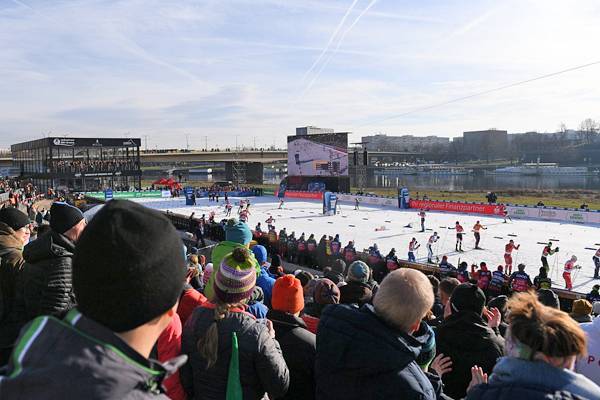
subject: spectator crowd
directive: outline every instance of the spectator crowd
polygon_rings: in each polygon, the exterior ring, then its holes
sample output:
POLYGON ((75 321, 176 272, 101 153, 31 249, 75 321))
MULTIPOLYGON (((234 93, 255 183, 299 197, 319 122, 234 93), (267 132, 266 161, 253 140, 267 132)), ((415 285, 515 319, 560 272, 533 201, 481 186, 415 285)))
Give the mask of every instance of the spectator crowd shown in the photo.
POLYGON ((12 206, 0 211, 0 398, 39 399, 83 398, 88 399, 403 399, 600 399, 600 317, 600 286, 587 299, 576 300, 570 315, 560 309, 556 294, 547 288, 510 291, 511 277, 497 290, 489 290, 493 279, 480 264, 476 269, 442 267, 434 276, 388 263, 387 257, 360 259, 355 252, 342 248, 338 237, 313 238, 279 232, 275 241, 261 232, 236 219, 201 222, 190 220, 190 227, 219 241, 205 257, 205 249, 186 248, 170 220, 162 213, 125 200, 111 200, 87 222, 79 209, 57 200, 39 223, 46 231, 32 239, 32 230, 39 222, 12 206), (287 260, 320 269, 316 275, 303 267, 288 275, 283 268, 287 260), (288 246, 290 236, 296 240, 295 246, 288 246))

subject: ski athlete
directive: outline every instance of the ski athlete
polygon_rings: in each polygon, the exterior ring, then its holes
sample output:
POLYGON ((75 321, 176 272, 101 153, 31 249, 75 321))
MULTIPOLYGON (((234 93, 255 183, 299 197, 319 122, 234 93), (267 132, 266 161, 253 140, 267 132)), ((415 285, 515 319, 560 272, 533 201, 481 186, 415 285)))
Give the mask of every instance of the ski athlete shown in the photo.
POLYGON ((467 270, 468 265, 467 262, 462 261, 459 265, 457 272, 457 279, 462 283, 467 283, 469 280, 469 273, 467 270))
POLYGON ((473 229, 475 240, 475 249, 482 249, 479 247, 480 239, 480 230, 482 229, 486 230, 487 228, 483 226, 480 222, 481 221, 477 221, 475 225, 474 224, 473 229))
POLYGON ((219 200, 219 195, 217 191, 215 194, 215 200, 218 204, 219 200))
POLYGON ((455 225, 456 235, 456 241, 455 250, 460 252, 464 251, 462 249, 462 243, 463 239, 464 229, 460 224, 458 220, 455 225))
POLYGON ((237 212, 239 216, 244 209, 245 203, 245 201, 244 200, 240 200, 239 203, 239 207, 237 212))
POLYGON ((331 254, 334 259, 336 259, 340 258, 341 247, 341 243, 339 238, 339 234, 336 234, 333 240, 330 242, 331 254))
POLYGON ((224 200, 227 204, 228 200, 229 202, 228 197, 228 192, 224 192, 224 200))
POLYGON ((529 276, 525 271, 525 264, 520 263, 517 267, 519 270, 510 275, 509 281, 509 285, 513 292, 524 292, 529 290, 533 284, 529 276))
POLYGON ((408 259, 409 262, 416 262, 416 258, 414 253, 420 246, 421 245, 417 242, 416 238, 413 237, 409 244, 408 259))
POLYGON ((348 245, 344 247, 344 259, 348 265, 356 260, 356 252, 353 241, 349 241, 348 245))
POLYGON ((503 291, 508 280, 508 276, 504 272, 504 268, 501 264, 497 268, 497 270, 492 273, 492 277, 488 287, 488 292, 491 296, 495 296, 500 295, 503 291))
POLYGON ((487 265, 485 262, 481 262, 480 265, 480 270, 478 274, 477 286, 485 292, 486 293, 492 278, 492 272, 488 270, 487 265))
POLYGON ((267 223, 267 224, 269 230, 273 225, 272 225, 275 220, 272 216, 268 216, 270 217, 264 222, 267 223))
POLYGON ((398 258, 397 257, 395 253, 395 248, 392 248, 388 254, 385 259, 386 261, 386 266, 388 271, 391 272, 399 268, 398 258))
POLYGON ((278 209, 282 209, 284 204, 284 199, 282 198, 280 198, 279 203, 278 209))
POLYGON ((457 270, 452 264, 448 262, 448 256, 444 255, 439 265, 440 272, 440 276, 443 278, 456 276, 457 270))
POLYGON ((592 258, 595 266, 594 279, 600 279, 600 247, 595 253, 595 254, 592 258))
POLYGON ((248 212, 251 205, 250 201, 251 200, 247 199, 245 201, 245 208, 248 212))
POLYGON ((240 221, 247 222, 248 222, 249 217, 250 213, 248 209, 244 209, 240 212, 239 217, 240 221))
POLYGON ((255 228, 255 233, 259 234, 257 235, 259 236, 263 233, 262 229, 261 224, 262 223, 258 222, 255 228))
POLYGON ((357 198, 355 198, 355 206, 354 210, 359 210, 359 206, 360 200, 357 198))
POLYGON ((421 232, 425 232, 425 224, 426 214, 424 209, 421 209, 419 213, 418 214, 420 218, 421 226, 421 232))
POLYGON ((504 222, 502 223, 507 223, 507 219, 511 221, 512 223, 512 221, 511 217, 510 217, 507 209, 505 207, 502 212, 503 214, 504 222))
POLYGON ((577 261, 577 256, 573 255, 570 260, 569 260, 565 263, 563 275, 563 279, 565 280, 565 288, 570 291, 573 288, 571 274, 573 270, 577 269, 581 269, 582 268, 574 263, 577 261))
POLYGON ((226 203, 226 207, 225 205, 226 211, 226 217, 228 217, 232 214, 231 213, 233 207, 231 203, 227 200, 226 203))
POLYGON ((548 245, 544 247, 541 258, 542 266, 546 269, 547 273, 549 271, 549 267, 547 259, 547 257, 554 254, 559 252, 559 247, 557 247, 553 251, 552 246, 552 242, 548 242, 548 245))
POLYGON ((505 255, 504 253, 505 266, 508 274, 511 275, 512 271, 512 262, 513 264, 512 254, 513 250, 518 250, 520 247, 520 243, 519 245, 515 245, 513 240, 511 239, 505 246, 505 255))
POLYGON ((533 282, 536 289, 536 290, 545 289, 551 289, 551 280, 547 275, 547 269, 542 266, 539 270, 539 275, 535 277, 533 282))
POLYGON ((367 261, 370 266, 373 266, 379 263, 382 259, 383 258, 380 252, 376 243, 374 245, 369 248, 369 252, 367 261))
POLYGON ((209 214, 208 222, 209 224, 213 224, 215 221, 215 217, 216 215, 214 211, 210 211, 209 214))
POLYGON ((428 260, 427 262, 431 264, 434 262, 432 260, 433 256, 433 250, 432 248, 433 244, 437 242, 439 238, 437 232, 434 232, 429 238, 426 246, 428 251, 428 260))

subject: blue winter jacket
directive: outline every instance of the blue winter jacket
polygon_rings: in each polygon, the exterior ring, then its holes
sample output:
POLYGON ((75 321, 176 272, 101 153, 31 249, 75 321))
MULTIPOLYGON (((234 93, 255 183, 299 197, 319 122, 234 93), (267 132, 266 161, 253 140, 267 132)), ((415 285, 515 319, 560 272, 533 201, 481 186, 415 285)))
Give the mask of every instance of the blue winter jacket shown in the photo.
POLYGON ((546 399, 579 398, 586 399, 600 399, 600 387, 584 376, 568 370, 556 368, 547 363, 536 361, 530 361, 509 357, 505 357, 500 359, 494 368, 493 372, 489 379, 488 384, 477 385, 467 393, 467 400, 510 400, 525 399, 529 400, 546 399))
POLYGON ((322 312, 317 334, 316 385, 317 399, 328 400, 332 399, 357 400, 383 399, 430 400, 443 398, 441 381, 437 375, 424 373, 415 361, 419 354, 421 345, 414 337, 391 328, 376 316, 372 305, 365 305, 359 309, 346 305, 332 305, 326 307, 322 312))
POLYGON ((261 269, 260 275, 257 278, 256 282, 256 286, 258 286, 263 290, 264 296, 264 303, 267 307, 271 308, 271 300, 273 287, 275 283, 275 279, 271 277, 271 276, 268 272, 268 268, 263 266, 261 269))

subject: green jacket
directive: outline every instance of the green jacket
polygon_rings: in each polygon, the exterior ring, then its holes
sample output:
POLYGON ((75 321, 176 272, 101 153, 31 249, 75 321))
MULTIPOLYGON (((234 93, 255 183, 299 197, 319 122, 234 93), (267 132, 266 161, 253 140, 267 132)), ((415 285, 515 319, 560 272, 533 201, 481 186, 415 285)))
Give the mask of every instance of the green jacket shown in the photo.
MULTIPOLYGON (((204 295, 211 301, 213 301, 213 283, 217 272, 223 259, 237 247, 246 247, 238 243, 229 241, 222 241, 214 248, 211 254, 211 261, 213 264, 213 270, 208 282, 204 289, 204 295)), ((255 259, 254 255, 252 253, 251 257, 254 262, 257 274, 257 278, 261 272, 260 264, 255 259)))

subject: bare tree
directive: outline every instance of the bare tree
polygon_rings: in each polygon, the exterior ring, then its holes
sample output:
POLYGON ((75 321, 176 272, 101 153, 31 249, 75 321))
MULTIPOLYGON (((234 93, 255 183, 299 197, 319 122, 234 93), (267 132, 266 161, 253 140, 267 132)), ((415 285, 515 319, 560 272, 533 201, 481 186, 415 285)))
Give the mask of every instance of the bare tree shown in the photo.
POLYGON ((583 120, 580 125, 581 137, 584 141, 585 144, 592 144, 595 140, 598 135, 600 128, 600 124, 596 121, 590 118, 583 120))

